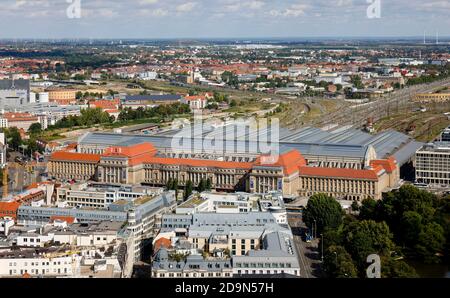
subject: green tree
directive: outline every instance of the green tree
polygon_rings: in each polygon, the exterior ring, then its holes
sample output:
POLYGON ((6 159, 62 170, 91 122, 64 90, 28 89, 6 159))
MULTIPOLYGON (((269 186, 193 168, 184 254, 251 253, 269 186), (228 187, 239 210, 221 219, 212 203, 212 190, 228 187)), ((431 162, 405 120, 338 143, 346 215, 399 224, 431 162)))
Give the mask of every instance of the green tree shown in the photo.
POLYGON ((38 134, 42 132, 42 127, 40 123, 34 123, 32 124, 31 124, 28 130, 29 133, 32 134, 38 134))
POLYGON ((212 188, 212 183, 210 178, 207 178, 206 183, 206 190, 210 191, 212 188))
POLYGON ((184 190, 184 195, 183 197, 185 202, 187 200, 192 193, 193 191, 193 184, 191 180, 188 180, 186 183, 184 190))
POLYGON ((390 257, 385 257, 381 259, 381 274, 382 278, 417 278, 419 277, 415 269, 402 260, 395 260, 390 257))
POLYGON ((442 254, 446 240, 444 234, 444 230, 439 224, 432 222, 434 223, 427 224, 420 233, 417 240, 416 251, 423 260, 427 263, 440 263, 440 258, 436 255, 441 252, 442 254))
POLYGON ((362 219, 375 219, 376 217, 376 213, 377 201, 371 198, 367 198, 363 200, 362 200, 360 208, 359 218, 362 219))
POLYGON ((17 150, 22 143, 23 143, 22 140, 19 130, 17 127, 12 127, 6 130, 5 131, 5 137, 8 143, 9 147, 13 148, 17 150))
POLYGON ((371 254, 377 254, 381 256, 389 256, 395 245, 392 240, 392 235, 387 224, 384 222, 378 223, 372 220, 364 220, 362 221, 356 221, 351 223, 343 229, 343 238, 344 246, 351 255, 361 272, 366 266, 366 259, 371 254))
POLYGON ((401 221, 401 232, 400 234, 404 244, 409 245, 407 246, 413 247, 417 242, 418 236, 422 230, 423 227, 422 222, 422 216, 414 211, 408 211, 403 214, 401 221))
POLYGON ((359 202, 354 201, 351 205, 352 212, 353 211, 359 211, 360 207, 358 203, 359 202))
POLYGON ((340 226, 342 222, 343 214, 344 214, 341 206, 334 198, 330 197, 325 194, 318 194, 311 196, 304 211, 303 216, 304 222, 311 230, 315 225, 317 229, 316 234, 318 235, 323 232, 325 228, 336 228, 340 226))
POLYGON ((197 188, 199 192, 204 192, 202 191, 208 190, 208 179, 204 179, 202 178, 199 183, 198 188, 197 188))
POLYGON ((341 246, 330 246, 324 253, 323 269, 327 277, 332 278, 355 278, 358 276, 358 272, 349 253, 341 246))

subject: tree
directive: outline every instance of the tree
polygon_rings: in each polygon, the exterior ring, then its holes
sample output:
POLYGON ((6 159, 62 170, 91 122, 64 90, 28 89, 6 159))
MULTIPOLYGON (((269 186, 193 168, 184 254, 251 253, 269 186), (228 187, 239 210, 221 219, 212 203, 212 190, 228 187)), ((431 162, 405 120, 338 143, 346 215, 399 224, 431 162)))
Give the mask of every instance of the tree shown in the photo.
POLYGON ((317 228, 316 234, 319 234, 323 232, 325 228, 336 228, 340 226, 342 222, 342 218, 344 213, 340 205, 334 198, 330 197, 325 194, 317 194, 312 196, 308 201, 308 203, 304 211, 303 218, 306 225, 311 229, 313 226, 317 228))
POLYGON ((210 178, 207 178, 206 183, 206 190, 210 191, 212 188, 212 183, 210 178))
POLYGON ((325 251, 324 256, 323 269, 327 277, 334 278, 355 278, 358 276, 358 272, 349 253, 341 246, 331 246, 325 251))
POLYGON ((191 180, 188 180, 186 183, 184 190, 184 201, 185 201, 189 198, 192 193, 193 189, 193 184, 191 180))
POLYGON ((377 254, 381 256, 389 256, 394 246, 392 239, 392 235, 387 224, 384 222, 378 223, 372 220, 365 220, 361 221, 356 221, 351 223, 343 229, 343 242, 346 249, 355 261, 358 267, 362 272, 366 265, 366 259, 371 254, 377 254))
POLYGON ((230 106, 230 107, 234 107, 237 106, 237 103, 235 99, 233 99, 232 101, 231 99, 230 106))
POLYGON ((401 231, 400 235, 403 243, 411 247, 413 247, 417 242, 418 236, 422 230, 423 227, 422 222, 422 216, 414 211, 408 211, 403 214, 401 221, 401 231))
POLYGON ((202 178, 199 183, 197 188, 198 192, 202 192, 206 190, 206 180, 202 178))
POLYGON ((360 208, 359 218, 362 219, 375 219, 376 217, 376 213, 377 201, 371 198, 367 198, 363 200, 362 200, 360 208))
POLYGON ((8 143, 8 144, 11 148, 18 149, 19 147, 22 143, 22 139, 19 131, 17 127, 12 127, 6 130, 5 131, 5 137, 8 143))
POLYGON ((423 260, 427 263, 439 263, 440 260, 437 254, 443 252, 444 247, 446 240, 444 234, 444 229, 439 224, 432 222, 434 223, 427 224, 420 233, 417 240, 416 251, 423 260))
POLYGON ((390 257, 385 257, 381 259, 381 274, 382 278, 417 278, 419 277, 417 273, 414 268, 410 266, 405 262, 401 260, 395 260, 390 257))
POLYGON ((354 201, 351 205, 352 212, 353 211, 359 211, 360 207, 358 203, 359 202, 354 201))
POLYGON ((167 190, 172 190, 173 188, 173 182, 174 182, 172 178, 171 178, 167 181, 166 186, 167 190))
POLYGON ((32 134, 40 134, 38 133, 42 132, 42 125, 39 123, 35 123, 31 124, 28 130, 29 133, 32 134))
POLYGON ((359 89, 363 89, 364 87, 363 83, 362 82, 361 77, 357 75, 353 75, 355 76, 351 76, 351 83, 353 84, 355 88, 359 89))

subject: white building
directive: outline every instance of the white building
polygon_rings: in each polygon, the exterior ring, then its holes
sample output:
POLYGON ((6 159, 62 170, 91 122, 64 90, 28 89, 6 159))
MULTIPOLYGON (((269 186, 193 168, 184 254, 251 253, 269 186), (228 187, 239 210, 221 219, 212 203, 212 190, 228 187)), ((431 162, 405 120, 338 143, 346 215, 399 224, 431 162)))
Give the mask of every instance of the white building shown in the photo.
POLYGON ((9 217, 3 217, 5 218, 0 218, 0 235, 7 236, 8 236, 10 230, 15 224, 14 219, 9 217))
POLYGON ((442 187, 446 188, 450 188, 450 142, 438 142, 426 144, 416 152, 415 158, 416 180, 419 183, 424 183, 429 185, 442 187))

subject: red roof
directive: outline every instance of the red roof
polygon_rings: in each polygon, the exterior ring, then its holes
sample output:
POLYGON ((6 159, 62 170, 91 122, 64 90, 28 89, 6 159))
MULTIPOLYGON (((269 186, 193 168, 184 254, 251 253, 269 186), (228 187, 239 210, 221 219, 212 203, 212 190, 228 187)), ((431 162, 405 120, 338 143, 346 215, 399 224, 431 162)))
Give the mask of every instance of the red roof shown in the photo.
POLYGON ((303 166, 299 168, 301 177, 302 176, 323 177, 351 179, 377 180, 378 180, 378 171, 374 170, 358 170, 354 169, 334 168, 312 167, 303 166))
POLYGON ((170 239, 164 238, 160 238, 155 242, 154 247, 154 251, 156 252, 162 247, 169 248, 171 247, 171 243, 170 239))
POLYGON ((384 168, 387 171, 385 172, 392 173, 396 168, 397 170, 397 162, 393 156, 392 156, 385 160, 372 160, 370 163, 371 166, 374 167, 380 166, 384 168))
POLYGON ((16 217, 18 208, 20 207, 21 203, 17 202, 13 201, 15 202, 0 202, 0 217, 11 217, 15 219, 16 217))
POLYGON ((253 164, 254 163, 238 162, 221 161, 213 160, 185 159, 171 158, 153 157, 149 157, 141 161, 144 163, 149 163, 169 165, 182 165, 196 167, 211 167, 232 169, 236 168, 237 169, 246 169, 248 170, 252 168, 253 164))
POLYGON ((206 100, 205 96, 187 96, 183 98, 188 101, 202 100, 206 100))
POLYGON ((105 150, 105 154, 102 156, 115 156, 136 157, 142 155, 146 155, 150 154, 152 157, 156 152, 156 150, 154 146, 150 143, 142 143, 137 145, 129 146, 116 146, 108 148, 105 150))
POLYGON ((70 224, 74 223, 75 219, 74 217, 68 216, 51 216, 50 218, 50 222, 52 222, 52 223, 56 220, 64 221, 68 223, 66 224, 70 224))
POLYGON ((53 161, 57 160, 62 161, 70 161, 89 162, 99 162, 100 160, 100 155, 96 154, 75 153, 59 151, 52 154, 50 160, 53 161))
POLYGON ((262 156, 257 158, 255 164, 259 166, 272 167, 282 167, 285 175, 290 175, 298 171, 298 167, 302 166, 306 166, 306 161, 300 153, 296 150, 292 150, 284 154, 274 157, 276 159, 272 161, 272 156, 262 156))

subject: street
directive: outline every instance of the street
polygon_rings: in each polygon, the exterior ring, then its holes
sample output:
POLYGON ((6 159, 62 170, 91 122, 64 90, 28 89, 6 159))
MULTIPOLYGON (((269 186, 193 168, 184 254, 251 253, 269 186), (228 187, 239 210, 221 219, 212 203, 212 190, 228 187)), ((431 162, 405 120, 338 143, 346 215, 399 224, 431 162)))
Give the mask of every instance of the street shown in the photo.
POLYGON ((301 218, 301 213, 288 213, 288 221, 293 233, 294 237, 294 241, 299 259, 300 268, 301 276, 304 278, 317 278, 321 276, 321 261, 319 257, 318 244, 319 242, 317 238, 310 243, 305 242, 302 237, 307 229, 301 218))

